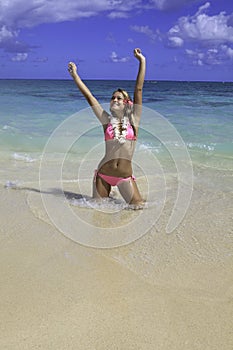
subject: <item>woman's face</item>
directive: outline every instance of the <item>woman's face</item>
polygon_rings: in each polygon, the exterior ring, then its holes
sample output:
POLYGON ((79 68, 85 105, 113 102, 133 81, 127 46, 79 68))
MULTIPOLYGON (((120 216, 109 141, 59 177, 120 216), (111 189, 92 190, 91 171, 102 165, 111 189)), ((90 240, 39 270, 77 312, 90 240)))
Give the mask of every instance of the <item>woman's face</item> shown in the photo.
POLYGON ((118 112, 123 112, 125 105, 124 101, 124 97, 122 93, 117 91, 112 96, 110 103, 110 111, 117 113, 118 112))

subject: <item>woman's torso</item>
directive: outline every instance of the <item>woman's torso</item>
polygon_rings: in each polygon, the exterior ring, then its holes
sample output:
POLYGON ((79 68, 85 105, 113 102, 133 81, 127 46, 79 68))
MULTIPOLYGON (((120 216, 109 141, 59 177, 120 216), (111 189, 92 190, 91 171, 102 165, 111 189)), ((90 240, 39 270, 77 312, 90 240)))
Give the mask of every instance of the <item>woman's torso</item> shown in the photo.
POLYGON ((109 124, 104 127, 105 139, 105 155, 99 164, 98 171, 104 174, 111 176, 127 177, 132 175, 132 165, 131 163, 135 148, 136 142, 136 135, 137 129, 132 132, 132 128, 131 124, 127 129, 127 134, 123 143, 120 143, 118 139, 114 139, 113 134, 112 136, 108 135, 106 136, 106 130, 111 130, 111 125, 109 124))
POLYGON ((133 155, 135 147, 135 141, 128 140, 123 144, 119 144, 119 140, 110 140, 106 142, 106 151, 104 157, 99 164, 98 169, 101 173, 112 176, 127 177, 132 175, 132 167, 131 162, 133 155))

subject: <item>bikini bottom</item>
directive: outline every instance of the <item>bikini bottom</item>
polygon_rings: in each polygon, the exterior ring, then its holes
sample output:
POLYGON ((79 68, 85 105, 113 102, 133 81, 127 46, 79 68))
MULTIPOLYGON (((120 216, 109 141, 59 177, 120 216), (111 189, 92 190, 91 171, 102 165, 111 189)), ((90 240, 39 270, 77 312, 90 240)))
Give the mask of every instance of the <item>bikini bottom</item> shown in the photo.
POLYGON ((95 171, 94 182, 96 182, 96 179, 97 175, 99 176, 110 185, 112 186, 116 186, 123 182, 128 181, 131 179, 135 181, 136 179, 134 175, 125 178, 123 177, 119 177, 111 176, 100 173, 96 170, 95 171))

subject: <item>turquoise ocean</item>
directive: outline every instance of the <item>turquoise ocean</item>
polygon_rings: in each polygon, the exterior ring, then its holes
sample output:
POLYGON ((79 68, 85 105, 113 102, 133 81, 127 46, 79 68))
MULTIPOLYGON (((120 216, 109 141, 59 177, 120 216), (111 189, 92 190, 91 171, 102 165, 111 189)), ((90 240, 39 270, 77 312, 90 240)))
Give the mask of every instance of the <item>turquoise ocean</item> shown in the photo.
MULTIPOLYGON (((176 129, 181 136, 191 153, 197 151, 200 155, 200 160, 203 156, 207 158, 220 157, 230 159, 233 153, 233 83, 209 82, 146 81, 144 86, 143 97, 144 106, 156 111, 165 117, 176 129)), ((33 157, 34 153, 42 152, 47 139, 58 125, 70 116, 88 107, 87 103, 72 81, 66 80, 0 80, 0 119, 1 151, 25 153, 33 157)), ((91 80, 86 82, 89 88, 101 103, 109 103, 111 94, 116 88, 121 87, 132 93, 134 88, 134 81, 91 80)), ((153 125, 155 119, 145 121, 142 116, 142 123, 153 125)), ((141 135, 140 142, 148 144, 145 136, 141 135)), ((78 118, 82 119, 81 112, 78 118)), ((153 143, 149 146, 153 148, 153 143)))

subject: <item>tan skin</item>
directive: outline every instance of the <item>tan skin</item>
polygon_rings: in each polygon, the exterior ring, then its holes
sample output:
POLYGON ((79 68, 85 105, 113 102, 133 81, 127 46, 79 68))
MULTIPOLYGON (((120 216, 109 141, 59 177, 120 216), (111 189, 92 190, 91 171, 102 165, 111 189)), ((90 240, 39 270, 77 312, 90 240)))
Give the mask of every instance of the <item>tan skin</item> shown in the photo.
MULTIPOLYGON (((126 178, 132 176, 132 159, 135 147, 135 141, 131 140, 126 140, 125 144, 119 144, 118 140, 108 140, 106 143, 106 150, 104 158, 101 161, 98 166, 98 172, 106 175, 126 178)), ((133 107, 134 124, 136 135, 138 134, 138 129, 142 111, 142 91, 144 82, 146 65, 146 61, 140 49, 136 48, 134 51, 134 56, 139 62, 138 72, 134 90, 133 107)), ((109 113, 103 109, 101 105, 81 79, 78 73, 75 63, 70 62, 68 66, 68 70, 70 74, 80 91, 86 99, 105 130, 109 120, 109 113)), ((127 203, 135 205, 135 208, 143 204, 143 200, 138 189, 136 182, 130 179, 119 184, 118 188, 122 196, 127 203)), ((122 118, 124 114, 125 104, 125 97, 122 92, 115 91, 112 96, 110 103, 110 110, 112 115, 118 118, 122 118)), ((109 197, 111 186, 99 176, 97 174, 95 181, 93 181, 93 197, 98 198, 109 197)))

